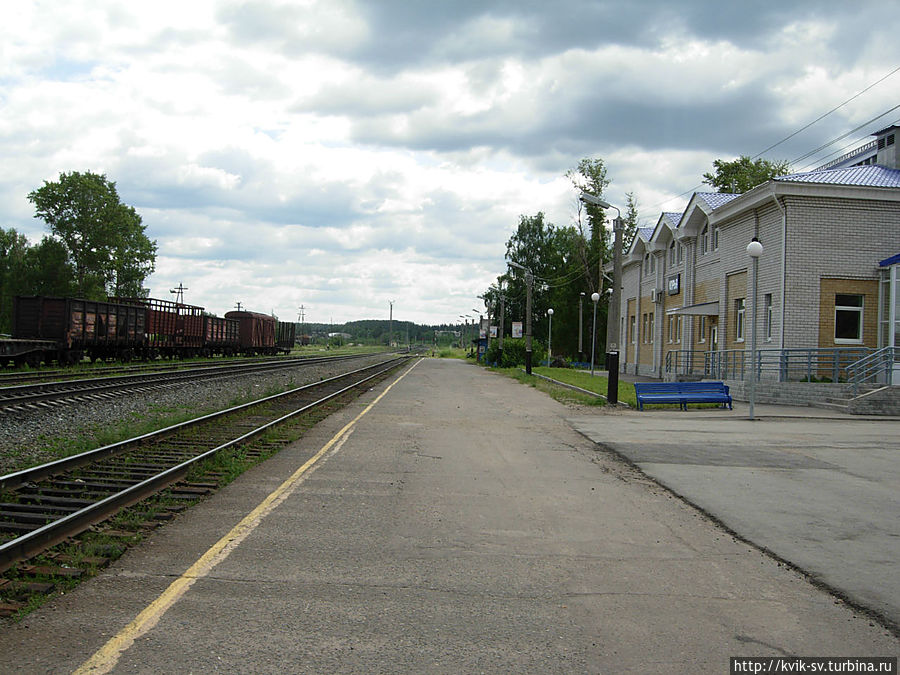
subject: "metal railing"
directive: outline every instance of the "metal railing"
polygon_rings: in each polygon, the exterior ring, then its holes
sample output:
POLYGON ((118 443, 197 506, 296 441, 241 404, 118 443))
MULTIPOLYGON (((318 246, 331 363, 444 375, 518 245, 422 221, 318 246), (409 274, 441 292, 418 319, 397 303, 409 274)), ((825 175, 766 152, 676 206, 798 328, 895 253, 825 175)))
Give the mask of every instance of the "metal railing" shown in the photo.
POLYGON ((892 347, 885 347, 862 358, 847 368, 848 380, 853 386, 853 393, 855 397, 858 393, 859 385, 866 382, 876 382, 888 385, 892 385, 893 373, 900 363, 900 348, 892 347))
POLYGON ((721 379, 742 380, 747 378, 754 367, 758 380, 812 382, 849 382, 851 373, 848 369, 857 362, 871 354, 873 350, 861 347, 849 348, 767 349, 758 350, 754 362, 749 350, 700 351, 686 350, 674 350, 666 353, 665 368, 667 374, 721 379))

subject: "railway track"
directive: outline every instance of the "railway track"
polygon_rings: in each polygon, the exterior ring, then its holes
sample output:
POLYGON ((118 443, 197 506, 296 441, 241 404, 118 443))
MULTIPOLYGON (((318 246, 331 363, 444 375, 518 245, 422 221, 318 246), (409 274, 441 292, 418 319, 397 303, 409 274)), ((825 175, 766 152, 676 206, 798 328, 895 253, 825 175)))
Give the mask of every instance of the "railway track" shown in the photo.
POLYGON ((177 386, 181 383, 271 371, 281 369, 362 358, 357 355, 346 356, 302 358, 298 359, 273 359, 240 363, 201 365, 190 368, 169 369, 102 377, 0 387, 0 414, 20 414, 49 407, 102 399, 132 393, 137 393, 177 386))
POLYGON ((324 405, 338 397, 382 378, 408 360, 405 355, 390 360, 176 425, 138 437, 0 477, 0 573, 28 559, 106 519, 125 507, 141 501, 182 480, 192 469, 221 452, 257 439, 260 435, 324 405))

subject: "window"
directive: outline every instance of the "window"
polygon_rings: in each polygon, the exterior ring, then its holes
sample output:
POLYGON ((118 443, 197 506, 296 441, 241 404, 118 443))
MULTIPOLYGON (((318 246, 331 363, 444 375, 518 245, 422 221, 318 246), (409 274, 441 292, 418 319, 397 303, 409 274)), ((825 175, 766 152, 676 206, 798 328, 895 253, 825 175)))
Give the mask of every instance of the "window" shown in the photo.
POLYGON ((772 341, 772 327, 773 309, 772 294, 766 294, 764 299, 765 311, 765 337, 766 341, 772 341))
POLYGON ((642 316, 642 342, 647 344, 648 326, 648 314, 644 313, 642 316))
POLYGON ((699 316, 699 331, 698 342, 705 343, 706 339, 706 316, 699 316))
POLYGON ((673 239, 669 247, 669 265, 673 267, 676 263, 676 243, 673 239))
POLYGON ((702 231, 700 237, 700 251, 701 255, 705 255, 709 250, 709 230, 708 226, 705 226, 702 231))
POLYGON ((681 342, 681 335, 683 322, 681 315, 673 315, 669 317, 668 330, 668 339, 669 343, 677 343, 681 342))
POLYGON ((835 343, 862 343, 863 296, 855 294, 835 294, 835 333, 834 337, 835 343))
POLYGON ((647 342, 651 344, 653 343, 654 323, 654 313, 650 311, 649 316, 647 336, 647 342))
POLYGON ((745 298, 735 299, 735 342, 744 342, 744 329, 745 307, 745 298))
POLYGON ((678 244, 677 263, 680 264, 683 262, 684 254, 684 245, 680 243, 678 244))
POLYGON ((630 319, 630 342, 635 345, 636 342, 636 316, 631 314, 630 319))
POLYGON ((644 257, 643 264, 644 262, 644 273, 646 274, 650 272, 650 255, 648 252, 644 257))
POLYGON ((720 230, 718 227, 714 227, 712 235, 712 250, 717 251, 719 247, 719 236, 720 230))
POLYGON ((650 257, 650 272, 653 273, 656 271, 656 256, 655 256, 651 254, 650 257))

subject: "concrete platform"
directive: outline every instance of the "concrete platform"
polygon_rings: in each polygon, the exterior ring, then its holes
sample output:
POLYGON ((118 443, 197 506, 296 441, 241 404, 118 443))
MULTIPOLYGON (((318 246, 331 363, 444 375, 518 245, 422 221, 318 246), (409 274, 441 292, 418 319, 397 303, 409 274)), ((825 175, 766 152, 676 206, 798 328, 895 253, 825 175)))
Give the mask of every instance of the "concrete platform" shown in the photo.
MULTIPOLYGON (((0 657, 7 670, 30 673, 92 672, 141 673, 241 672, 470 673, 673 673, 728 672, 729 656, 820 655, 897 655, 900 644, 889 632, 795 572, 730 535, 712 521, 573 429, 571 417, 585 430, 593 415, 577 414, 527 386, 459 361, 428 359, 420 362, 379 399, 387 384, 312 429, 303 439, 163 528, 100 575, 0 633, 0 657)), ((593 414, 598 430, 629 417, 593 414)), ((835 464, 827 457, 802 460, 835 464)))

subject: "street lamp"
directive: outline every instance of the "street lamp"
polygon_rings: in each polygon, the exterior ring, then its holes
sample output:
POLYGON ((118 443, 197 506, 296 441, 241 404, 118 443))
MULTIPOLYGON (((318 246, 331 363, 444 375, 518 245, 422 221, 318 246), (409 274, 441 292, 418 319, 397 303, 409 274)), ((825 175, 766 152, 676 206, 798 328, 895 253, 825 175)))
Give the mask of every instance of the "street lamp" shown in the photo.
POLYGON ((551 344, 552 336, 552 317, 555 311, 550 307, 547 312, 549 318, 548 333, 548 368, 551 364, 552 360, 552 348, 551 344))
MULTIPOLYGON (((622 273, 622 241, 624 226, 620 211, 617 207, 590 193, 582 192, 579 199, 584 203, 594 205, 605 209, 612 208, 617 211, 617 217, 613 220, 614 242, 614 255, 613 292, 611 297, 607 323, 607 341, 606 346, 607 352, 616 352, 615 369, 618 370, 618 354, 620 311, 620 297, 622 273)), ((602 264, 601 266, 601 284, 602 282, 602 264)), ((614 367, 611 363, 610 370, 614 367)))
POLYGON ((594 374, 595 349, 596 343, 596 325, 597 307, 600 297, 600 293, 595 292, 590 296, 593 303, 593 322, 592 337, 591 360, 591 376, 595 375, 594 374))
POLYGON ((751 327, 751 370, 749 404, 749 419, 754 420, 754 409, 756 389, 757 371, 756 357, 757 355, 756 343, 757 321, 757 303, 758 269, 759 259, 763 252, 763 247, 756 236, 753 238, 746 248, 747 254, 752 258, 752 304, 751 327))

